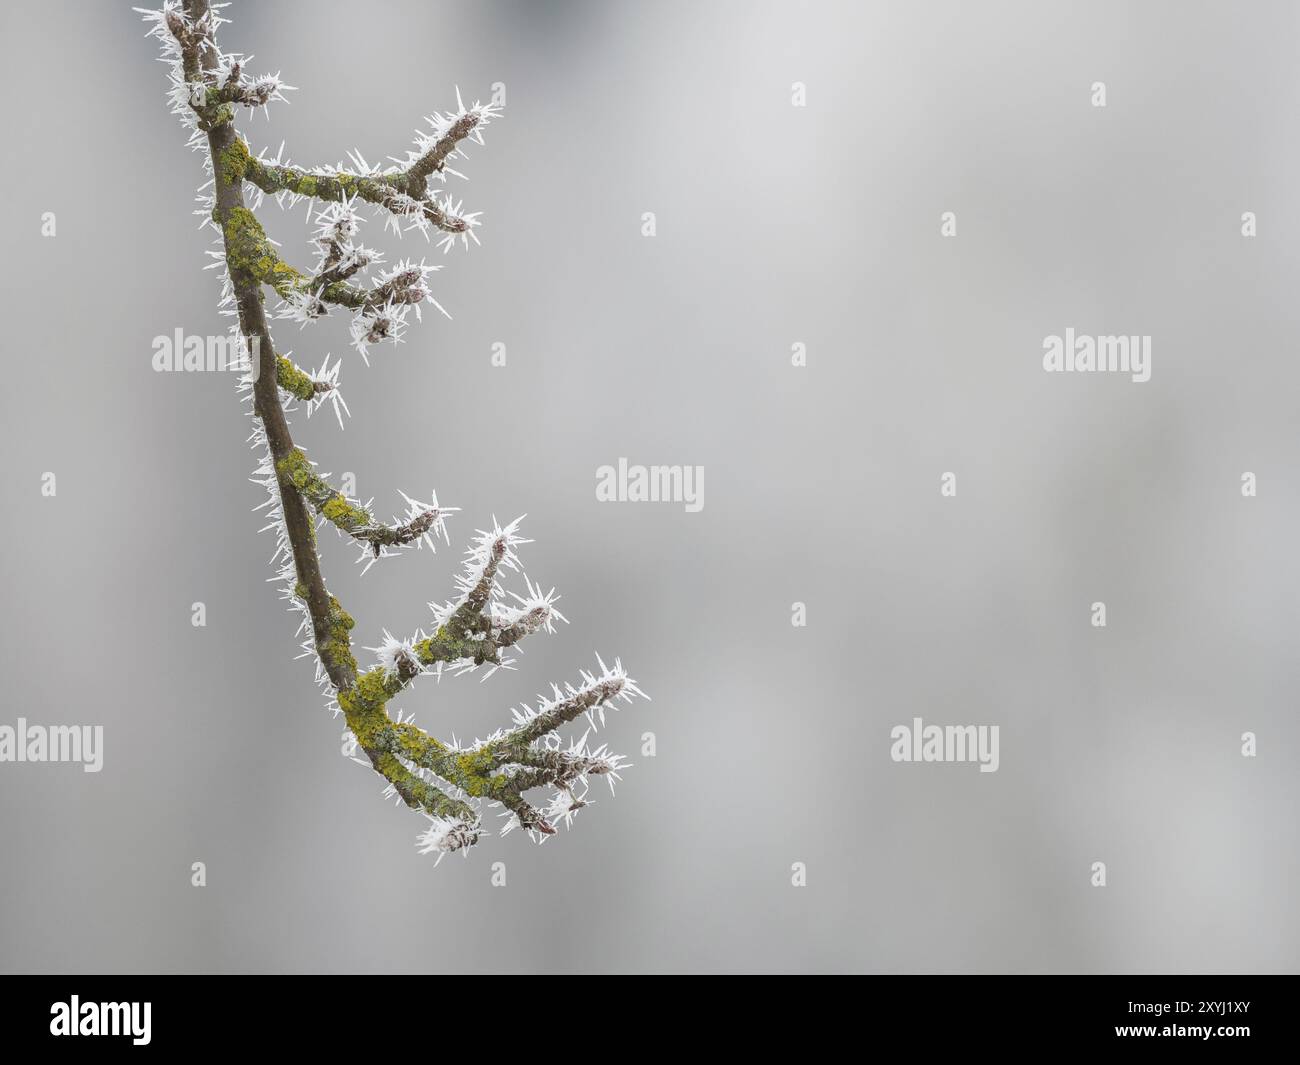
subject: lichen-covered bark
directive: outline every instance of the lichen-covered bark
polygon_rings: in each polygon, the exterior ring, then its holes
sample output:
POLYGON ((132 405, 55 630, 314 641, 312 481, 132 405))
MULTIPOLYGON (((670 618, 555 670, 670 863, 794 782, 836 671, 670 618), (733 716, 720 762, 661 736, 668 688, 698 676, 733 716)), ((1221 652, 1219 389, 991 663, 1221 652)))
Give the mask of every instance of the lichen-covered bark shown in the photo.
POLYGON ((408 175, 386 175, 364 176, 313 173, 297 167, 277 165, 250 158, 247 162, 244 176, 264 192, 271 194, 287 191, 299 195, 329 200, 355 196, 401 215, 421 214, 431 224, 444 232, 463 233, 469 225, 466 221, 435 202, 418 198, 407 191, 412 187, 408 175))
POLYGON ((391 526, 378 522, 366 508, 350 501, 315 472, 309 459, 301 450, 295 448, 276 462, 275 467, 280 479, 293 487, 323 517, 345 533, 370 544, 376 551, 383 546, 396 546, 412 542, 427 532, 436 518, 436 511, 427 511, 404 524, 391 526))
POLYGON ((330 385, 314 379, 285 356, 279 355, 276 360, 277 384, 288 393, 303 401, 311 401, 323 392, 330 390, 330 385))

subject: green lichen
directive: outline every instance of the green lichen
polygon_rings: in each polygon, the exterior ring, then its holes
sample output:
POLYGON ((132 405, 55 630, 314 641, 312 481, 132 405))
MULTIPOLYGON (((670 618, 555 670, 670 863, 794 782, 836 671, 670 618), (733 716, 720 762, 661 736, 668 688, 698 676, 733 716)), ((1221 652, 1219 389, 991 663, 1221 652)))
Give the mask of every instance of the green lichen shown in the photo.
POLYGON ((489 748, 485 747, 477 750, 460 754, 456 759, 456 766, 459 772, 466 776, 482 776, 495 767, 495 758, 493 753, 489 748))
POLYGON ((269 284, 283 297, 289 296, 305 279, 301 273, 281 260, 269 241, 261 224, 252 211, 242 206, 235 206, 218 216, 224 236, 227 262, 233 274, 260 284, 269 284))
POLYGON ((276 362, 278 386, 304 402, 310 400, 315 396, 315 383, 309 375, 293 364, 291 360, 281 355, 277 355, 276 362))
POLYGON ((228 263, 232 270, 249 275, 255 280, 261 280, 269 273, 275 257, 271 251, 263 227, 251 210, 242 206, 235 206, 226 211, 222 223, 228 263))
POLYGON ((351 688, 339 694, 338 699, 349 727, 362 747, 379 759, 382 773, 393 781, 399 780, 389 769, 408 775, 401 760, 430 769, 474 797, 494 797, 503 794, 510 787, 508 775, 496 772, 500 757, 490 745, 471 751, 455 752, 411 723, 394 724, 387 711, 387 702, 405 686, 400 677, 378 666, 359 676, 351 688))
POLYGON ((356 714, 359 719, 376 711, 382 713, 389 696, 385 686, 384 671, 377 667, 358 677, 353 687, 347 692, 341 694, 339 700, 341 706, 347 714, 356 714))
POLYGON ((317 644, 322 657, 329 664, 344 668, 355 675, 357 664, 350 647, 350 633, 355 624, 354 620, 341 606, 336 597, 330 596, 330 608, 326 619, 323 633, 317 633, 317 644))
POLYGON ((310 461, 300 449, 295 448, 276 462, 276 469, 281 481, 287 481, 300 490, 305 489, 314 477, 310 461))
POLYGON ((306 281, 306 277, 298 270, 276 257, 271 266, 270 275, 266 280, 275 288, 278 294, 286 296, 302 283, 306 281))
POLYGON ((276 462, 276 469, 282 483, 290 484, 299 491, 312 507, 341 530, 364 538, 382 533, 384 527, 376 525, 372 514, 365 508, 350 502, 347 498, 314 472, 310 462, 300 449, 296 448, 276 462))
POLYGON ((371 514, 363 508, 348 502, 341 493, 335 492, 320 508, 320 512, 327 520, 346 531, 355 531, 370 526, 373 522, 371 514))
POLYGON ((240 137, 235 136, 229 146, 218 153, 219 162, 218 171, 223 177, 227 184, 234 184, 243 179, 247 169, 250 157, 248 146, 240 137))
MULTIPOLYGON (((471 636, 474 625, 467 628, 454 628, 454 623, 442 626, 432 635, 414 644, 414 651, 421 662, 427 666, 440 662, 448 662, 471 659, 479 663, 494 659, 496 647, 490 640, 476 639, 471 636)), ((487 626, 479 625, 480 631, 487 626)))
POLYGON ((225 124, 232 122, 234 118, 234 109, 231 103, 226 102, 214 105, 208 103, 199 111, 197 123, 200 129, 209 132, 225 124))
POLYGON ((424 765, 430 764, 447 752, 446 745, 432 737, 410 722, 394 726, 394 739, 411 761, 424 765))
POLYGON ((498 765, 498 755, 492 746, 486 745, 475 750, 459 753, 452 758, 444 759, 435 770, 453 782, 468 794, 475 797, 494 796, 499 795, 507 780, 504 774, 491 775, 498 765))

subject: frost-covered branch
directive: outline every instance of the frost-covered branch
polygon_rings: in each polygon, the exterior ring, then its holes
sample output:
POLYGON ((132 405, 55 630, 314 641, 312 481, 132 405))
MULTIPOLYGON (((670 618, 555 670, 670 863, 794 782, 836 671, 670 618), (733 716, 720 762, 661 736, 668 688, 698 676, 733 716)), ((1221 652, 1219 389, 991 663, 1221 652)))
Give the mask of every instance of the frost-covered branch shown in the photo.
POLYGON ((279 74, 250 78, 244 73, 242 57, 222 56, 219 60, 216 76, 219 87, 212 96, 213 101, 224 103, 237 103, 251 108, 266 107, 270 102, 287 100, 283 93, 294 88, 280 82, 279 74))
POLYGON ((606 711, 643 694, 618 663, 583 673, 581 681, 513 711, 513 723, 466 747, 434 737, 389 705, 420 678, 484 670, 484 678, 514 665, 506 653, 535 632, 555 632, 557 596, 521 576, 519 521, 480 532, 469 548, 454 599, 432 607, 430 628, 402 641, 385 632, 374 666, 362 671, 352 648, 353 619, 326 587, 317 550, 316 529, 325 522, 360 543, 367 568, 393 548, 447 541, 446 517, 456 509, 405 498, 406 514, 386 525, 369 508, 334 488, 293 441, 286 415, 301 401, 310 412, 328 401, 343 425, 338 361, 309 373, 275 348, 263 299, 268 288, 282 300, 275 314, 308 325, 334 306, 353 311, 352 341, 364 359, 372 345, 401 339, 410 313, 435 302, 428 283, 434 267, 406 258, 385 269, 382 254, 357 243, 361 206, 376 208, 393 230, 440 231, 443 250, 474 239, 479 217, 428 186, 457 173, 448 166, 499 112, 494 105, 477 104, 430 116, 404 159, 381 171, 352 152, 352 165, 306 170, 253 151, 233 126, 237 106, 264 110, 291 89, 277 75, 253 78, 244 72, 249 57, 221 52, 216 39, 222 20, 207 0, 166 0, 161 9, 142 12, 169 68, 168 100, 202 156, 210 180, 200 191, 198 212, 219 238, 214 263, 224 271, 220 309, 238 320, 232 330, 259 363, 239 384, 252 403, 252 443, 260 458, 253 479, 266 490, 266 528, 277 537, 273 564, 285 601, 302 615, 300 634, 334 710, 342 713, 366 764, 385 779, 385 790, 430 819, 417 844, 423 853, 463 852, 481 838, 483 806, 499 806, 513 826, 544 839, 591 802, 585 795, 590 777, 616 781, 626 762, 603 745, 591 748, 587 737, 605 722, 606 711), (268 195, 287 206, 305 197, 315 200, 315 264, 308 270, 291 266, 268 237, 256 213, 268 195), (582 716, 589 727, 566 746, 558 731, 582 716), (502 587, 511 573, 523 581, 522 593, 502 587), (537 804, 524 793, 551 788, 549 799, 537 804), (380 269, 371 283, 360 279, 372 266, 380 269))
POLYGON ((472 230, 477 223, 477 215, 465 215, 450 198, 438 199, 430 195, 413 196, 406 190, 409 186, 403 173, 357 173, 332 167, 311 170, 268 162, 260 158, 249 158, 244 177, 264 193, 275 195, 284 193, 330 201, 337 201, 354 197, 385 209, 408 228, 423 232, 432 227, 453 236, 464 236, 472 240, 472 230))
POLYGON ((403 545, 422 540, 432 548, 431 532, 447 537, 444 520, 446 512, 435 504, 422 505, 406 497, 411 512, 402 524, 387 525, 377 521, 367 508, 349 499, 316 473, 311 462, 300 449, 295 448, 275 463, 280 478, 297 490, 316 512, 343 532, 369 545, 375 556, 379 556, 383 547, 403 545))
POLYGON ((424 193, 428 179, 432 174, 444 172, 448 159, 459 151, 459 145, 485 122, 492 112, 477 105, 474 109, 466 110, 458 98, 458 112, 453 115, 435 115, 428 120, 433 128, 430 132, 420 134, 417 140, 417 148, 411 155, 404 171, 406 191, 413 198, 420 198, 424 193))
POLYGON ((316 198, 331 203, 358 199, 389 211, 396 221, 427 234, 431 226, 449 235, 443 246, 449 248, 458 235, 465 242, 474 238, 472 231, 477 224, 478 214, 465 214, 450 197, 437 198, 427 187, 431 177, 443 178, 451 172, 446 163, 463 154, 462 143, 470 138, 482 145, 482 128, 501 113, 495 105, 478 103, 466 108, 458 93, 457 111, 429 116, 426 121, 430 129, 416 132, 415 146, 407 155, 405 164, 382 169, 366 166, 358 156, 354 167, 332 166, 309 170, 259 156, 244 161, 244 177, 265 194, 316 198))

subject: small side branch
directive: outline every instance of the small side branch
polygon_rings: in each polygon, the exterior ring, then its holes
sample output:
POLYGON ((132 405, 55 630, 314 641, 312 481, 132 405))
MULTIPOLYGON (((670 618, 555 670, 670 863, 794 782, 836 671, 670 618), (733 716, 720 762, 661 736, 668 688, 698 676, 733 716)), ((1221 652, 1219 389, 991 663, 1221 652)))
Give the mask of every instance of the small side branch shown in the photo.
POLYGON ((471 110, 463 113, 440 135, 434 138, 433 142, 407 169, 405 175, 407 194, 418 199, 424 195, 429 177, 444 170, 447 160, 457 149, 461 141, 470 136, 480 123, 481 117, 479 112, 471 110))
POLYGON ((317 379, 297 366, 289 359, 281 354, 276 357, 277 382, 280 387, 302 401, 309 402, 335 389, 336 385, 328 380, 317 379))
POLYGON ((245 178, 265 193, 272 195, 287 191, 297 195, 332 201, 354 197, 384 208, 394 215, 417 226, 430 225, 449 234, 464 234, 473 226, 473 220, 454 211, 445 203, 439 203, 426 196, 413 196, 406 190, 411 187, 403 173, 361 176, 344 173, 334 173, 269 163, 250 157, 245 172, 245 178))
POLYGON ((420 539, 438 523, 442 515, 439 508, 426 509, 401 525, 386 525, 377 521, 368 509, 351 501, 316 473, 310 461, 300 449, 294 448, 276 462, 276 471, 282 483, 297 490, 313 509, 343 532, 370 545, 377 557, 383 547, 404 545, 420 539))

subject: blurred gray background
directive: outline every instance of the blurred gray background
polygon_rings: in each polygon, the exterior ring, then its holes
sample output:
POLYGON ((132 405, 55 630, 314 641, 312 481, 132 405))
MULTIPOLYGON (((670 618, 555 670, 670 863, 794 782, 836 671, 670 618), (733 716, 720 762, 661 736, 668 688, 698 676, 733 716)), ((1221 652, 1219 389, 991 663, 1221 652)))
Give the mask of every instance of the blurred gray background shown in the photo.
MULTIPOLYGON (((105 767, 0 764, 0 967, 9 971, 1284 971, 1298 968, 1296 704, 1300 610, 1296 236, 1300 231, 1300 7, 1265 3, 325 3, 234 3, 221 42, 300 88, 290 104, 239 122, 249 139, 307 165, 403 153, 422 115, 507 85, 508 107, 453 187, 484 217, 483 246, 447 256, 434 291, 455 320, 433 317, 363 365, 347 347, 345 317, 277 337, 306 366, 340 353, 351 422, 297 416, 296 438, 326 471, 351 471, 384 517, 401 508, 397 488, 459 506, 451 549, 388 560, 361 579, 351 546, 324 534, 326 576, 367 645, 426 623, 426 600, 445 599, 472 530, 527 511, 527 572, 561 591, 571 625, 529 642, 518 672, 419 684, 399 705, 426 728, 468 739, 505 723, 507 708, 615 653, 653 698, 615 716, 602 736, 636 763, 618 791, 540 849, 515 833, 435 866, 412 846, 424 819, 380 801, 380 779, 346 760, 269 577, 244 413, 227 375, 153 373, 152 337, 225 330, 192 207, 201 165, 163 101, 165 70, 127 3, 3 5, 7 228, 0 482, 5 506, 2 722, 103 724, 105 767), (1153 379, 1044 374, 1041 343, 1063 329, 1153 336, 1153 379), (1001 726, 1001 769, 892 763, 888 730, 911 719, 1001 726), (594 470, 618 460, 705 465, 705 507, 597 503, 594 470), (940 499, 939 476, 957 472, 959 497, 940 499), (1088 624, 1094 600, 1108 604, 1108 628, 1088 624), (807 603, 808 627, 790 627, 791 602, 807 603), (938 236, 946 210, 958 212, 958 237, 938 236), (40 237, 41 212, 57 213, 57 238, 40 237), (1258 758, 1240 756, 1245 730, 1259 734, 1258 758), (794 342, 808 344, 808 368, 789 366, 794 342), (1239 494, 1245 470, 1259 477, 1258 499, 1239 494), (1238 233, 1246 210, 1259 216, 1257 239, 1238 233), (190 626, 191 602, 207 604, 207 628, 190 626), (1106 82, 1109 106, 1090 106, 1092 82, 1106 82), (42 472, 57 473, 58 496, 40 497, 42 472), (207 863, 208 887, 190 886, 193 861, 207 863), (1090 863, 1101 860, 1110 885, 1090 887, 1090 863), (794 861, 807 863, 808 887, 790 886, 794 861), (507 863, 507 886, 488 885, 494 861, 507 863)), ((262 213, 291 260, 307 260, 305 211, 262 213)), ((361 239, 394 255, 426 251, 367 224, 361 239)))

